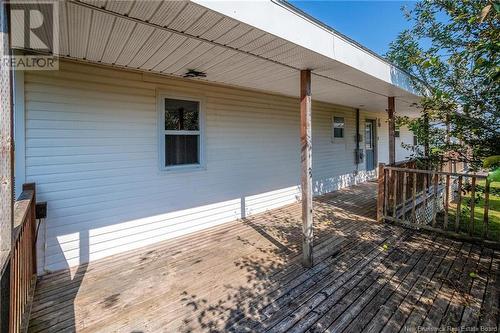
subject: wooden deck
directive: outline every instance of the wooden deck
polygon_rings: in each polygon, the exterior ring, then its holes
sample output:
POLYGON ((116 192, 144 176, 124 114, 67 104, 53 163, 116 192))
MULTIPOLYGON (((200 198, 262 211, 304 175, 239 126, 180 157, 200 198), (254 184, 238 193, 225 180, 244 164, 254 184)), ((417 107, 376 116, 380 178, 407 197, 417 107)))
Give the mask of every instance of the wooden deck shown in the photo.
POLYGON ((474 245, 458 242, 375 222, 375 183, 366 183, 315 199, 315 266, 311 269, 301 268, 298 254, 300 250, 300 205, 296 204, 255 216, 246 220, 227 224, 193 235, 162 243, 156 246, 103 260, 70 272, 60 272, 45 276, 39 281, 31 315, 30 332, 291 332, 434 332, 437 327, 456 327, 497 329, 499 316, 500 252, 474 245))

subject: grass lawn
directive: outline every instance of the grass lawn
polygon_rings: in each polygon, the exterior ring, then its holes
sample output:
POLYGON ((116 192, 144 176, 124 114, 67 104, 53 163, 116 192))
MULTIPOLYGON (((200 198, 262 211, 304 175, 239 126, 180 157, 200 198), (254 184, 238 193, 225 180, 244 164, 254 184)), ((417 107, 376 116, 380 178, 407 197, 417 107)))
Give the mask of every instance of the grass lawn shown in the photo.
MULTIPOLYGON (((488 229, 489 231, 489 239, 500 241, 500 196, 498 195, 500 192, 500 182, 490 182, 489 211, 488 215, 489 219, 488 229)), ((473 235, 477 236, 481 236, 484 228, 484 193, 479 193, 481 197, 478 203, 476 201, 474 212, 474 230, 473 235)), ((470 195, 470 191, 467 194, 463 196, 462 203, 462 211, 460 225, 460 230, 466 232, 468 231, 470 220, 470 208, 469 210, 471 200, 470 195)), ((449 212, 449 224, 451 229, 455 222, 456 210, 456 203, 450 203, 449 212)), ((477 181, 477 185, 484 188, 485 184, 485 180, 477 181)), ((476 191, 476 197, 479 195, 476 191)))

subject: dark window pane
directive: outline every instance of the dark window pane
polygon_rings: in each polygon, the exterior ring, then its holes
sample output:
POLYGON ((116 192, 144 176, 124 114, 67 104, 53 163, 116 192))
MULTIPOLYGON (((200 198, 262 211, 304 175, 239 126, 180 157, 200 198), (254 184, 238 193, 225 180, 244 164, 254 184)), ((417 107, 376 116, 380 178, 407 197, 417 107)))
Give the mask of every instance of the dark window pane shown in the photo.
POLYGON ((199 135, 165 135, 165 162, 166 166, 171 166, 187 164, 199 164, 199 135))
POLYGON ((343 138, 344 136, 344 126, 345 128, 344 118, 342 117, 334 117, 333 122, 333 126, 334 138, 343 138))
POLYGON ((199 130, 199 102, 193 101, 170 99, 165 99, 165 130, 199 130))
POLYGON ((342 117, 334 117, 334 127, 344 127, 344 118, 342 117))

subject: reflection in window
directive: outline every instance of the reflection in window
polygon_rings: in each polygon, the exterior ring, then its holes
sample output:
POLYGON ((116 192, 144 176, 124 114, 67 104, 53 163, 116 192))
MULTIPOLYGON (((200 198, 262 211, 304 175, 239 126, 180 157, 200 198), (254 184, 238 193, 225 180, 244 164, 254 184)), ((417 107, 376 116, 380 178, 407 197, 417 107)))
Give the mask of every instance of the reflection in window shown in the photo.
POLYGON ((333 117, 333 137, 336 138, 344 138, 345 123, 344 118, 345 117, 333 117))
POLYGON ((196 101, 176 99, 164 98, 164 138, 165 142, 164 151, 164 167, 186 165, 193 165, 200 164, 200 102, 196 101))

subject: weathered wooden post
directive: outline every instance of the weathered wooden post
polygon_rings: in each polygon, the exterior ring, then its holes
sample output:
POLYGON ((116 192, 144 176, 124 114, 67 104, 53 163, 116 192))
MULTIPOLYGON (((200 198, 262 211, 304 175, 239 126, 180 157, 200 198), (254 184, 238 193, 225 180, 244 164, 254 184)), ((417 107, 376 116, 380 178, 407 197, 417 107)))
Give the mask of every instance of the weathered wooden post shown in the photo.
POLYGON ((384 169, 385 165, 384 163, 379 163, 378 168, 378 181, 377 202, 377 222, 382 222, 383 218, 383 209, 385 194, 385 173, 384 169))
POLYGON ((302 202, 302 212, 303 252, 303 265, 306 267, 313 267, 313 222, 312 191, 312 148, 311 125, 311 115, 312 111, 311 102, 311 70, 301 70, 300 85, 300 104, 301 126, 301 180, 302 202))
MULTIPOLYGON (((13 214, 13 145, 12 100, 12 73, 8 65, 9 61, 0 61, 0 163, 0 288, 0 331, 4 332, 8 330, 9 302, 9 266, 9 256, 12 244, 13 214)), ((9 8, 5 1, 0 1, 0 55, 2 58, 10 55, 9 32, 9 8)))
POLYGON ((392 165, 395 163, 396 156, 395 155, 395 97, 388 97, 388 107, 387 111, 388 115, 388 122, 389 144, 389 164, 392 165))

